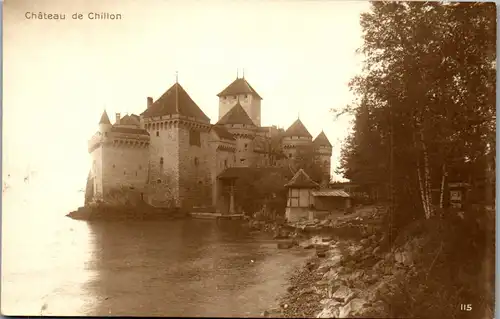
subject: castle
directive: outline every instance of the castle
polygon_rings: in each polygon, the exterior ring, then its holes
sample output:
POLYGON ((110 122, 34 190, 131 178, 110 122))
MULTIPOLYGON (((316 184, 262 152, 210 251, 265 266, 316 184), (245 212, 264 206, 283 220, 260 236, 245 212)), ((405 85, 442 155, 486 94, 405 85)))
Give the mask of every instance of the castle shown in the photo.
POLYGON ((243 76, 238 78, 217 95, 219 99, 219 116, 216 124, 211 124, 209 119, 181 85, 177 82, 155 101, 151 97, 147 97, 147 108, 139 115, 124 115, 117 114, 113 125, 105 110, 99 122, 99 129, 89 141, 89 152, 92 158, 92 165, 88 181, 86 198, 91 202, 109 202, 112 193, 133 194, 153 207, 177 207, 189 209, 195 207, 212 207, 221 212, 235 211, 233 195, 229 198, 223 194, 224 182, 219 177, 228 171, 277 167, 287 167, 294 159, 300 146, 307 145, 313 147, 315 159, 319 162, 329 180, 332 146, 323 131, 314 140, 299 118, 286 130, 270 127, 261 126, 261 108, 262 98, 243 76))

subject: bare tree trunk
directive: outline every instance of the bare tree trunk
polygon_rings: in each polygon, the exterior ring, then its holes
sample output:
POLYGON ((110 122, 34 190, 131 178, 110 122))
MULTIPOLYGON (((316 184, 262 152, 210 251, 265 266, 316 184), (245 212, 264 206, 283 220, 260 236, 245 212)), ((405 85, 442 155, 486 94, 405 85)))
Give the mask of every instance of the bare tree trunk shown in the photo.
POLYGON ((442 168, 442 175, 440 191, 440 201, 439 205, 440 209, 443 209, 444 205, 444 197, 445 185, 446 175, 447 177, 446 165, 447 164, 443 163, 442 168))
POLYGON ((423 168, 424 173, 423 180, 424 178, 423 187, 424 185, 423 190, 425 195, 426 217, 427 219, 431 217, 432 211, 431 204, 430 199, 431 201, 431 190, 429 162, 427 150, 427 146, 426 145, 423 136, 423 132, 421 128, 420 133, 420 141, 422 146, 424 163, 423 162, 424 167, 423 168))
MULTIPOLYGON (((424 212, 426 219, 430 218, 430 211, 429 196, 430 192, 428 192, 428 181, 426 172, 428 171, 428 161, 426 149, 423 139, 422 131, 420 128, 419 138, 420 136, 420 144, 422 148, 423 152, 424 159, 423 163, 424 167, 422 167, 422 162, 420 158, 420 151, 417 157, 417 174, 421 199, 424 212)), ((414 141, 413 139, 415 149, 418 149, 416 138, 414 132, 414 141)))

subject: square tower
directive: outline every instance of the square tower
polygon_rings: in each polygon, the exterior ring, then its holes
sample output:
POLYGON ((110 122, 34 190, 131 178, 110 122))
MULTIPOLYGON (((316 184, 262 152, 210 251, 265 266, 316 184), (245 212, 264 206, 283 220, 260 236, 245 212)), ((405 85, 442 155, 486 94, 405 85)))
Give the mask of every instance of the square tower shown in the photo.
POLYGON ((261 126, 261 104, 262 98, 244 78, 238 78, 217 95, 219 98, 219 120, 227 113, 239 102, 254 124, 259 127, 261 126))

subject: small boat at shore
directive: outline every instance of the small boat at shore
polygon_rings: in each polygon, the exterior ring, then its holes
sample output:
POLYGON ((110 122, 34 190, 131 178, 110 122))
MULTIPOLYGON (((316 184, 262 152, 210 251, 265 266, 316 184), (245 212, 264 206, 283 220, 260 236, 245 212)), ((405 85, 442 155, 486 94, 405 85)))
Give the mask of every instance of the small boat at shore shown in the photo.
POLYGON ((190 215, 192 218, 201 219, 216 219, 222 215, 223 214, 217 213, 198 212, 191 212, 190 215))
POLYGON ((241 214, 224 214, 218 213, 198 212, 191 212, 190 215, 192 218, 199 219, 203 219, 224 220, 243 220, 245 215, 241 214))

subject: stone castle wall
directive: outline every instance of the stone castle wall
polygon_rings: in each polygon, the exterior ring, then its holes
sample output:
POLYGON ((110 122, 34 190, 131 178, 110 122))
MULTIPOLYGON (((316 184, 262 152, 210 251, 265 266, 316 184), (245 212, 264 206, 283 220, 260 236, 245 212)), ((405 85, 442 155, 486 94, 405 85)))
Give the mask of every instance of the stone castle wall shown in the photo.
POLYGON ((204 127, 181 126, 178 131, 179 145, 179 190, 180 206, 185 208, 210 206, 212 203, 212 183, 210 165, 214 160, 209 141, 210 140, 209 125, 204 127), (191 134, 200 136, 190 139, 191 134), (192 141, 196 142, 193 145, 192 141))
POLYGON ((170 123, 149 130, 151 143, 149 156, 150 172, 148 200, 148 203, 157 207, 168 207, 172 205, 179 206, 180 202, 179 185, 179 158, 180 154, 179 145, 179 129, 178 124, 170 123))
POLYGON ((141 146, 125 145, 121 144, 115 145, 107 142, 102 149, 102 175, 104 196, 106 200, 106 194, 110 192, 124 187, 139 193, 144 193, 147 179, 148 169, 148 160, 149 148, 146 146, 141 146))
POLYGON ((98 147, 92 151, 91 155, 92 159, 91 174, 91 179, 93 183, 93 193, 90 197, 96 200, 103 198, 103 180, 102 176, 103 168, 103 155, 102 148, 98 147))

